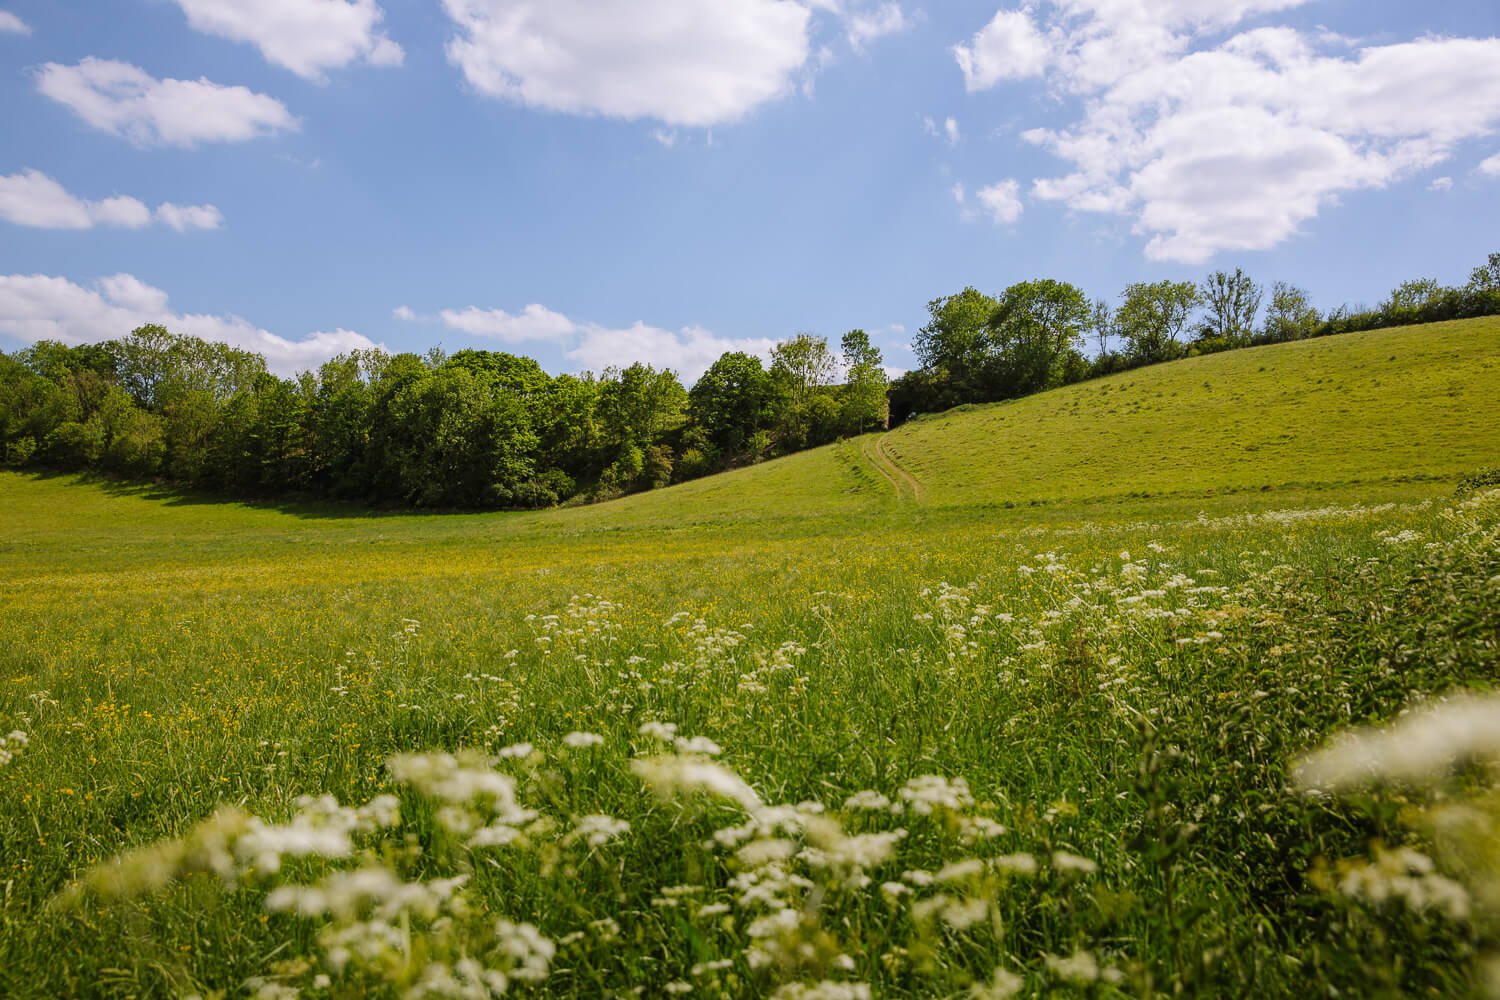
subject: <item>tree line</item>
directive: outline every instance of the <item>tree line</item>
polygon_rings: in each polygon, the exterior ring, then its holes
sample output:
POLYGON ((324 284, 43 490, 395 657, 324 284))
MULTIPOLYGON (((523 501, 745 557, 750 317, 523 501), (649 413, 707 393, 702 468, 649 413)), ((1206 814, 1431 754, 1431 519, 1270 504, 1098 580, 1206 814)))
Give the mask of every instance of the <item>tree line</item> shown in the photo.
POLYGON ((803 333, 775 345, 768 365, 748 353, 726 352, 688 390, 674 372, 640 363, 595 374, 549 376, 533 358, 482 350, 389 354, 371 349, 343 355, 293 378, 278 377, 253 353, 146 325, 117 340, 77 347, 46 340, 0 358, 0 460, 5 466, 94 471, 126 478, 164 480, 204 491, 264 499, 325 499, 428 508, 532 508, 603 499, 678 482, 878 429, 954 405, 1005 400, 1110 373, 1196 354, 1383 327, 1500 314, 1500 253, 1495 253, 1459 288, 1427 280, 1404 282, 1379 307, 1317 311, 1302 288, 1279 282, 1265 289, 1240 270, 1215 272, 1201 282, 1165 281, 1127 285, 1116 304, 1090 299, 1073 284, 1049 279, 1020 282, 994 297, 970 288, 928 303, 929 321, 912 341, 921 366, 888 384, 881 353, 861 329, 844 334, 836 352, 825 338, 803 333))
POLYGON ((349 353, 291 379, 275 376, 258 354, 145 325, 121 339, 78 347, 45 340, 0 359, 0 456, 7 466, 96 471, 132 479, 161 479, 207 491, 254 498, 317 498, 430 508, 531 508, 610 497, 680 481, 887 426, 887 380, 880 352, 860 329, 844 335, 837 354, 823 338, 802 333, 775 346, 769 367, 747 353, 726 353, 688 390, 673 372, 638 363, 597 376, 549 375, 532 359, 502 352, 349 353))
POLYGON ((912 341, 920 366, 893 382, 889 395, 892 423, 961 404, 1001 401, 1124 370, 1205 353, 1357 331, 1500 314, 1500 252, 1474 270, 1466 286, 1446 287, 1433 280, 1404 281, 1378 308, 1342 307, 1325 315, 1313 307, 1305 289, 1280 281, 1265 289, 1241 269, 1214 272, 1201 281, 1163 281, 1128 284, 1116 304, 1090 299, 1075 285, 1048 279, 1016 283, 995 297, 970 288, 928 303, 929 320, 912 341))

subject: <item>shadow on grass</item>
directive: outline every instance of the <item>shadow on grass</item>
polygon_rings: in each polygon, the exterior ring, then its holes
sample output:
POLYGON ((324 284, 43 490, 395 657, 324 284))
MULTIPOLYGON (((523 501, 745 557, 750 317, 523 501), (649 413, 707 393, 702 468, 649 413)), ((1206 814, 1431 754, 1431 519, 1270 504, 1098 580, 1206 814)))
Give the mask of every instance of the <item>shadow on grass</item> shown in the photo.
POLYGON ((159 482, 144 482, 118 479, 93 471, 72 471, 26 469, 14 471, 38 481, 71 481, 95 487, 111 497, 143 499, 171 507, 235 507, 273 511, 299 518, 315 520, 362 520, 486 514, 497 515, 516 515, 535 511, 491 509, 377 507, 358 502, 292 498, 268 499, 241 497, 196 490, 159 482))

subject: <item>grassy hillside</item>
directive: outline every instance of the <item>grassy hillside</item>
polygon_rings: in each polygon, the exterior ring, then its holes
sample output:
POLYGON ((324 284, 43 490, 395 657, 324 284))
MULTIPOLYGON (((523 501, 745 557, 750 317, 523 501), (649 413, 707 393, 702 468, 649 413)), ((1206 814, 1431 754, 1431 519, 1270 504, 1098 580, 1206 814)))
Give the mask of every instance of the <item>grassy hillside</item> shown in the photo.
POLYGON ((373 515, 341 507, 256 507, 74 479, 0 474, 0 734, 0 810, 0 995, 369 995, 499 995, 496 984, 460 990, 477 966, 503 975, 507 994, 765 996, 959 996, 981 986, 1028 995, 1462 995, 1489 940, 1488 872, 1458 863, 1422 832, 1419 791, 1354 803, 1289 793, 1293 761, 1342 727, 1390 718, 1417 697, 1500 684, 1500 493, 1455 499, 1453 479, 1500 460, 1495 436, 1497 326, 1483 323, 1324 341, 1165 366, 1008 405, 975 409, 719 477, 596 507, 517 515, 373 515), (1420 849, 1472 893, 1473 924, 1320 890, 1319 865, 1354 865, 1376 843, 1420 849), (1236 453, 1203 424, 1228 411, 1283 447, 1236 453), (399 796, 398 827, 351 808, 399 796), (381 888, 361 898, 337 874, 358 868, 381 888), (465 751, 482 759, 404 758, 465 751))
POLYGON ((1500 317, 1343 336, 1225 353, 1135 371, 1014 402, 918 421, 892 434, 888 448, 925 486, 932 504, 1078 499, 1135 493, 1162 494, 1429 478, 1448 480, 1500 463, 1500 435, 1484 430, 1500 426, 1500 317))
POLYGON ((1434 480, 1449 483, 1482 468, 1500 466, 1500 435, 1484 431, 1500 425, 1500 317, 1356 334, 1220 354, 1147 368, 1002 404, 965 407, 912 422, 885 436, 849 442, 556 518, 556 524, 574 526, 680 524, 872 513, 899 499, 935 507, 1151 497, 1434 480))

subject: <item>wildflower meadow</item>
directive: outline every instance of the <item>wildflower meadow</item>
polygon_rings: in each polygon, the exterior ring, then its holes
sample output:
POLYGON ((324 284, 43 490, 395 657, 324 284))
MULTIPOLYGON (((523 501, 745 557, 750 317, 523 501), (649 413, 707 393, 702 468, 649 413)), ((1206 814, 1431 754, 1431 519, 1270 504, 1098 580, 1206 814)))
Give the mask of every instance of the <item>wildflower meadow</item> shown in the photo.
MULTIPOLYGON (((1500 702, 1493 693, 1500 640, 1500 495, 1493 473, 1404 475, 1230 490, 1178 479, 1175 492, 1041 503, 942 502, 968 488, 916 461, 921 423, 912 434, 862 439, 613 505, 530 514, 386 514, 336 506, 254 506, 71 477, 0 473, 6 532, 0 551, 0 994, 21 996, 320 997, 678 996, 732 997, 1485 996, 1500 993, 1500 702)), ((1494 456, 1495 438, 1477 433, 1466 462, 1494 456)))

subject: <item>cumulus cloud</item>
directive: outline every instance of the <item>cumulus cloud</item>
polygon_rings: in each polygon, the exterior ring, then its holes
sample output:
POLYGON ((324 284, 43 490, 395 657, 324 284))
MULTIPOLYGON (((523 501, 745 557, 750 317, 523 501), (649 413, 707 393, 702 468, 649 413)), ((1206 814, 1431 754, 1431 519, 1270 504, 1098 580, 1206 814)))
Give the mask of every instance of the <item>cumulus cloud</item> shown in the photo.
POLYGON ((326 70, 340 68, 358 60, 377 66, 400 65, 404 60, 404 50, 379 30, 385 14, 374 0, 177 0, 194 30, 257 46, 267 61, 283 67, 304 78, 322 82, 326 70))
POLYGON ((11 34, 31 35, 31 28, 20 17, 8 11, 0 10, 0 34, 13 33, 11 34))
POLYGON ((624 367, 636 362, 644 362, 659 368, 671 368, 685 383, 692 384, 725 352, 743 352, 767 359, 776 341, 762 338, 726 339, 700 327, 689 327, 675 332, 637 322, 628 328, 617 329, 591 324, 581 327, 581 338, 564 354, 585 369, 599 371, 610 366, 624 367))
POLYGON ((458 30, 447 46, 448 57, 476 92, 542 109, 579 114, 597 114, 630 120, 653 119, 676 126, 709 126, 737 121, 760 105, 789 93, 810 54, 810 9, 791 0, 443 0, 443 7, 458 30))
POLYGON ((96 201, 87 201, 77 197, 48 175, 30 169, 14 175, 0 175, 0 218, 15 224, 35 228, 81 230, 102 226, 141 228, 156 220, 182 233, 190 229, 216 229, 222 225, 222 216, 214 205, 182 206, 164 202, 154 213, 140 200, 127 196, 115 196, 96 201))
POLYGON ((443 324, 451 329, 479 336, 497 338, 513 345, 529 341, 556 341, 575 333, 578 329, 569 318, 538 304, 531 304, 515 315, 498 309, 482 310, 472 306, 462 310, 445 309, 440 314, 443 324))
POLYGON ((223 216, 214 205, 180 206, 169 202, 161 204, 157 209, 156 216, 159 220, 171 228, 179 232, 197 229, 212 230, 220 228, 223 223, 223 216))
POLYGON ((75 345, 121 337, 141 325, 159 323, 177 333, 225 343, 263 355, 272 370, 285 375, 312 368, 340 353, 378 346, 360 334, 343 329, 311 333, 298 340, 287 339, 257 327, 240 317, 202 314, 182 314, 171 311, 166 293, 126 273, 100 279, 87 289, 65 278, 40 275, 0 275, 0 332, 27 342, 49 339, 75 345))
POLYGON ((1429 185, 1429 190, 1435 193, 1444 193, 1452 190, 1455 181, 1450 177, 1445 176, 1434 179, 1429 185))
POLYGON ((1044 73, 1051 89, 1082 101, 1081 117, 1064 128, 1030 130, 1024 137, 1073 165, 1070 173, 1036 180, 1033 194, 1078 210, 1130 216, 1150 258, 1197 264, 1222 251, 1267 249, 1289 238, 1343 192, 1384 187, 1445 161, 1460 144, 1500 127, 1500 39, 1432 38, 1350 51, 1347 42, 1270 25, 1237 31, 1244 19, 1297 7, 1306 0, 1062 0, 1040 10, 1005 11, 955 57, 971 90, 991 88, 1006 79, 1044 73), (997 25, 997 41, 981 46, 980 38, 997 25), (1045 41, 1046 60, 1022 58, 1041 48, 1045 41))
MULTIPOLYGON (((625 367, 637 361, 674 370, 686 381, 695 381, 721 354, 737 350, 767 358, 776 341, 760 338, 736 339, 720 337, 700 327, 689 327, 676 332, 637 322, 628 327, 614 328, 595 323, 579 322, 539 304, 530 304, 516 314, 497 309, 443 309, 438 316, 446 328, 475 336, 495 338, 512 345, 546 342, 555 346, 582 369, 600 371, 611 366, 625 367)), ((403 305, 395 313, 401 320, 422 318, 403 305)))
POLYGON ((971 92, 987 89, 1004 80, 1038 76, 1045 70, 1050 59, 1051 44, 1034 23, 1029 13, 1023 10, 1012 11, 1002 10, 967 43, 954 46, 952 50, 965 79, 966 89, 971 92))
POLYGON ((1020 186, 1018 181, 1011 179, 980 189, 976 194, 976 198, 997 225, 1011 225, 1018 221, 1023 214, 1024 208, 1020 196, 1020 186))
POLYGON ((127 63, 89 57, 74 66, 46 63, 36 74, 39 92, 69 108, 92 127, 124 138, 137 145, 191 147, 204 142, 239 142, 297 127, 297 121, 279 101, 241 86, 223 86, 204 79, 193 81, 153 78, 142 69, 127 63))
POLYGON ((1484 175, 1492 177, 1500 177, 1500 154, 1496 154, 1481 162, 1478 167, 1478 172, 1484 175))
POLYGON ((861 52, 867 43, 886 36, 896 34, 906 30, 910 27, 910 22, 898 3, 886 2, 873 9, 853 12, 847 17, 847 34, 851 47, 861 52))

